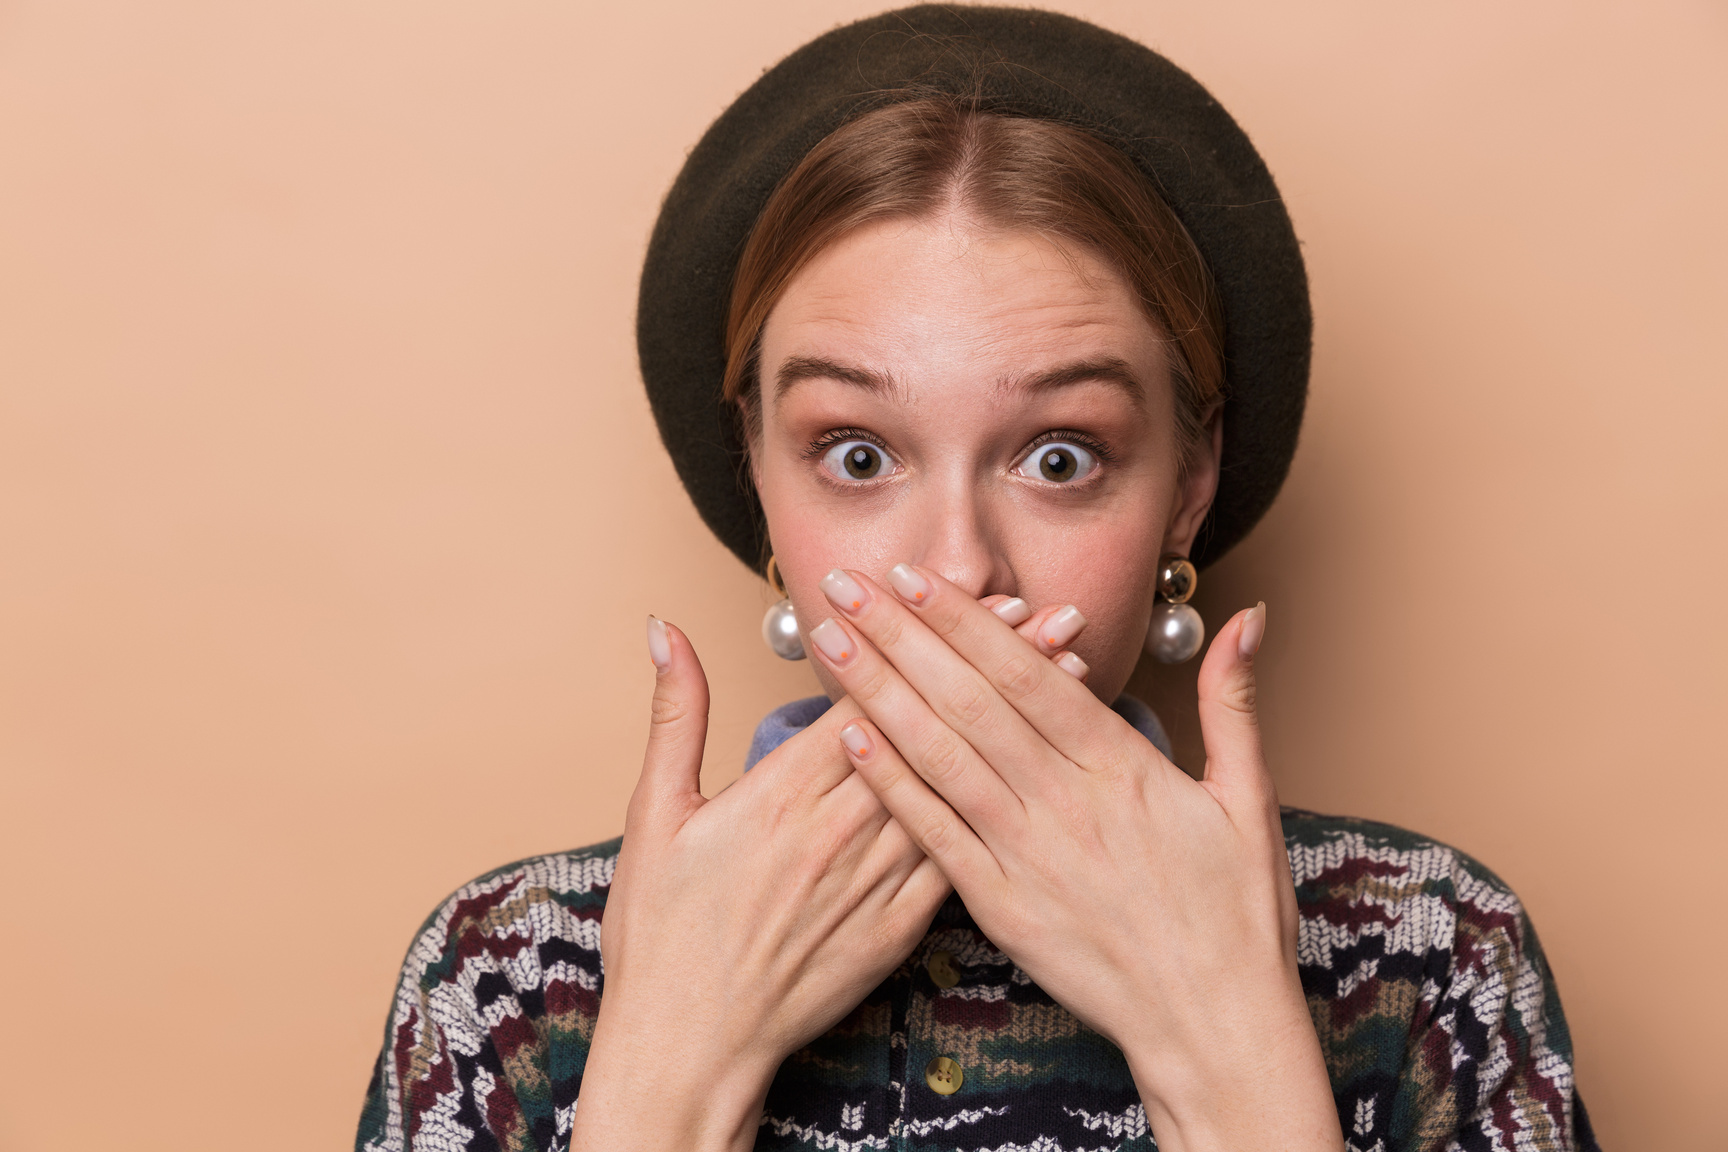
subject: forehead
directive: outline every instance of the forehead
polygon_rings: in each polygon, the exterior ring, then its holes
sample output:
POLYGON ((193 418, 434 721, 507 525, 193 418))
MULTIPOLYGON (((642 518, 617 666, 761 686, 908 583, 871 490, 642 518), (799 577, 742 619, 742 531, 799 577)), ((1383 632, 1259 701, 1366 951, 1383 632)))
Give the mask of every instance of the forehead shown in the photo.
POLYGON ((771 314, 763 330, 764 383, 773 380, 777 364, 790 357, 843 358, 892 377, 902 388, 961 375, 982 385, 1043 368, 1056 361, 1113 359, 1125 362, 1150 381, 1164 373, 1162 339, 1123 277, 1094 252, 1035 233, 985 228, 954 214, 925 219, 885 221, 857 230, 823 251, 792 280, 771 314))

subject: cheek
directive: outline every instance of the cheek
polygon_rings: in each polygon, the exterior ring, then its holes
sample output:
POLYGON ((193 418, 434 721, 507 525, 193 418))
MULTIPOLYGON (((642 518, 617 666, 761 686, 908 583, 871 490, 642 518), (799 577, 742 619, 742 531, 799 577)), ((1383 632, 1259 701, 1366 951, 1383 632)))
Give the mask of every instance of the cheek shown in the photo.
POLYGON ((817 586, 822 576, 835 567, 858 570, 879 578, 893 565, 903 559, 904 517, 895 514, 895 508, 872 502, 854 502, 830 499, 799 486, 796 476, 771 466, 758 475, 759 492, 777 565, 806 629, 820 621, 830 611, 817 586))
MULTIPOLYGON (((838 614, 820 590, 819 581, 831 569, 838 567, 866 572, 881 582, 887 569, 904 557, 904 541, 897 517, 877 515, 863 517, 849 515, 832 501, 799 498, 769 476, 760 493, 778 568, 794 606, 801 629, 806 634, 824 619, 838 614)), ((845 693, 820 661, 812 658, 807 665, 830 697, 837 700, 845 693)))
POLYGON ((789 498, 777 500, 772 490, 762 493, 762 501, 776 562, 806 626, 816 623, 822 616, 807 616, 806 606, 824 612, 827 604, 815 586, 824 574, 836 567, 860 571, 880 580, 894 564, 911 557, 907 542, 916 535, 916 524, 909 524, 903 509, 849 506, 843 501, 789 498))
POLYGON ((1154 601, 1157 564, 1171 507, 1162 486, 1148 485, 1116 501, 1106 515, 1085 517, 1068 523, 1046 522, 1040 531, 1017 531, 1008 547, 1023 597, 1036 608, 1072 602, 1087 617, 1088 625, 1072 647, 1093 670, 1087 684, 1107 702, 1125 686, 1142 654, 1149 614, 1154 601))
POLYGON ((1093 530, 1064 533, 1053 548, 1014 549, 1013 563, 1022 589, 1020 594, 1036 607, 1068 602, 1078 606, 1090 622, 1082 640, 1096 651, 1104 646, 1132 649, 1139 645, 1152 597, 1161 533, 1149 527, 1143 531, 1124 531, 1119 524, 1109 524, 1093 530))

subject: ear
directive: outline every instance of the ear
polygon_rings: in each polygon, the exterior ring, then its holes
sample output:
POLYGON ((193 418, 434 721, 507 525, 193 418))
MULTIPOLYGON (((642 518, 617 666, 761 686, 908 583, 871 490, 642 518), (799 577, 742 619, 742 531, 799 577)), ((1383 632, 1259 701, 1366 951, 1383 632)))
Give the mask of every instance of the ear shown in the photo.
POLYGON ((1191 556, 1194 541, 1209 511, 1216 493, 1221 467, 1223 422, 1223 406, 1219 405, 1206 417, 1204 437, 1194 447, 1164 539, 1163 552, 1191 556))

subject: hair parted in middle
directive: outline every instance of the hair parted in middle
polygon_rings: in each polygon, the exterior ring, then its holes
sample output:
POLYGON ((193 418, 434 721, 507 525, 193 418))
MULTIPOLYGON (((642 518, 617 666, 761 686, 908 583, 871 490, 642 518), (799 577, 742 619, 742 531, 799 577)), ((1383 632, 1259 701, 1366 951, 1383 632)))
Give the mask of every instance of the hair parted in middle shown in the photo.
POLYGON ((738 264, 726 323, 723 397, 738 406, 748 443, 756 440, 760 418, 759 343, 766 321, 791 280, 826 248, 860 227, 895 218, 916 219, 954 210, 994 229, 1031 231, 1088 249, 1112 265, 1135 291, 1159 334, 1168 341, 1176 414, 1176 437, 1185 463, 1205 433, 1205 421, 1224 397, 1223 322, 1211 278, 1195 243, 1146 175, 1119 148, 1085 130, 1062 122, 984 111, 962 96, 932 95, 885 105, 851 120, 820 141, 776 187, 752 230, 738 264))

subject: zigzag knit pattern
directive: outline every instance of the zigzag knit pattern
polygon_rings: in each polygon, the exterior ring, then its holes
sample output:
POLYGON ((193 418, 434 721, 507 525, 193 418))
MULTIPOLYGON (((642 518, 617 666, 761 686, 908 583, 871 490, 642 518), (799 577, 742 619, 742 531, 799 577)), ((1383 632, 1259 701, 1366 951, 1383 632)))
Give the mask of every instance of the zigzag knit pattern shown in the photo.
MULTIPOLYGON (((1513 892, 1486 868, 1456 850, 1387 825, 1285 809, 1283 822, 1300 907, 1299 960, 1308 1004, 1322 1044, 1349 1152, 1595 1152, 1597 1147, 1575 1087, 1570 1039, 1553 980, 1529 920, 1513 892)), ((953 1152, 1139 1152, 1157 1147, 1121 1051, 1054 1002, 983 936, 957 898, 950 898, 913 954, 840 1025, 784 1062, 770 1092, 755 1147, 778 1150, 953 1152), (939 1054, 957 1060, 965 1075, 960 1092, 940 1096, 926 1085, 922 1069, 939 1054), (938 949, 950 953, 961 977, 954 988, 937 987, 925 964, 938 949)), ((383 1047, 368 1092, 356 1145, 359 1152, 563 1152, 568 1142, 602 990, 598 932, 620 842, 531 859, 485 875, 458 891, 425 923, 406 957, 383 1047)))

